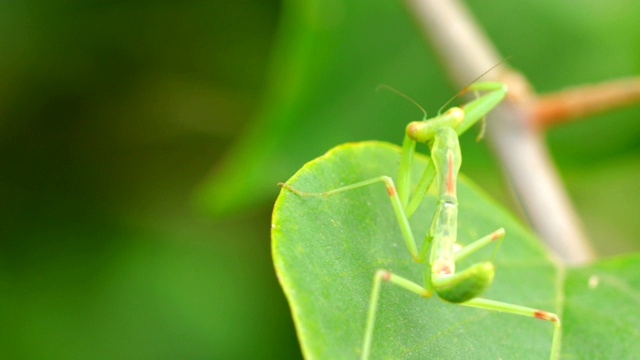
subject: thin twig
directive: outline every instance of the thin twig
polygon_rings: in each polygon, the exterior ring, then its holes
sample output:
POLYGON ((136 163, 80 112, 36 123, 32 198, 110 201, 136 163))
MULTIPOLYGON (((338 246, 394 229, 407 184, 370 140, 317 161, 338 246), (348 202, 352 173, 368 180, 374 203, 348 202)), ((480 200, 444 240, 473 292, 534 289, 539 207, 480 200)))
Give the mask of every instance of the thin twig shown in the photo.
MULTIPOLYGON (((510 92, 506 100, 489 115, 488 136, 518 199, 532 227, 563 262, 570 264, 583 264, 593 259, 594 254, 583 232, 582 228, 539 133, 530 125, 531 111, 531 102, 534 97, 526 78, 505 66, 487 75, 487 80, 507 82, 510 92)), ((471 17, 467 10, 454 0, 406 0, 419 25, 436 49, 456 86, 461 88, 470 79, 490 68, 503 59, 471 17)))
POLYGON ((549 94, 538 96, 532 109, 533 113, 531 121, 535 127, 544 128, 554 124, 615 108, 638 103, 640 99, 640 77, 635 77, 604 82, 599 84, 576 87, 549 94))

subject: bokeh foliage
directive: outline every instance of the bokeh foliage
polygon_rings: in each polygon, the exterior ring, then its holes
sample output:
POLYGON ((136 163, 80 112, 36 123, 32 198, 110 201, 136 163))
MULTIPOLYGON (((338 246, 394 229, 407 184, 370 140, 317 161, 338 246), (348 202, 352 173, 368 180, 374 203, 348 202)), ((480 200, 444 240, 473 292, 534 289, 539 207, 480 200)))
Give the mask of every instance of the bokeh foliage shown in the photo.
POLYGON ((299 352, 284 299, 274 277, 269 254, 269 208, 256 209, 233 218, 211 220, 194 212, 191 203, 193 191, 237 135, 259 99, 280 8, 277 2, 67 1, 63 0, 4 2, 0 5, 0 139, 2 166, 0 189, 2 227, 0 231, 0 359, 58 359, 295 358, 299 352))
MULTIPOLYGON (((450 88, 435 55, 423 40, 400 2, 371 0, 365 8, 357 1, 287 2, 278 45, 275 50, 271 83, 262 108, 246 137, 237 143, 215 177, 203 187, 200 197, 202 205, 214 213, 230 211, 255 203, 272 192, 272 184, 290 176, 300 164, 321 154, 333 145, 350 141, 378 139, 399 143, 406 122, 422 118, 421 112, 396 94, 374 92, 379 83, 389 84, 414 97, 432 114, 457 90, 450 88)), ((566 87, 636 74, 640 68, 640 30, 629 26, 639 5, 632 1, 620 1, 608 6, 595 3, 583 4, 576 10, 572 2, 530 1, 513 3, 497 1, 470 2, 470 6, 504 55, 511 55, 510 63, 525 74, 540 92, 556 91, 566 87)), ((548 132, 549 145, 580 214, 600 253, 607 255, 637 249, 638 227, 627 208, 614 201, 623 187, 627 205, 640 197, 640 192, 633 185, 640 176, 638 162, 640 108, 633 107, 559 126, 548 132), (605 174, 617 173, 615 181, 605 174)), ((510 203, 508 188, 499 175, 498 166, 484 143, 476 143, 472 137, 463 139, 464 171, 504 203, 510 203)))
MULTIPOLYGON (((395 95, 373 92, 378 83, 387 83, 413 96, 433 113, 456 90, 448 87, 442 70, 399 3, 377 0, 364 5, 356 1, 216 1, 212 2, 28 0, 0 4, 0 195, 2 226, 0 232, 1 356, 11 358, 292 358, 299 353, 284 299, 274 277, 269 251, 270 210, 277 192, 274 182, 284 180, 305 162, 341 142, 368 139, 398 142, 406 120, 421 117, 417 110, 395 95), (215 209, 215 218, 194 212, 191 200, 197 187, 199 208, 215 209), (226 197, 210 197, 212 185, 226 197)), ((511 2, 494 0, 468 3, 498 46, 541 92, 640 72, 640 30, 636 26, 639 3, 629 0, 611 2, 531 1, 511 2)), ((637 203, 640 162, 638 156, 639 113, 636 107, 561 126, 548 132, 548 141, 587 229, 603 255, 638 249, 637 203)), ((485 143, 463 142, 463 171, 505 204, 510 199, 485 143)))

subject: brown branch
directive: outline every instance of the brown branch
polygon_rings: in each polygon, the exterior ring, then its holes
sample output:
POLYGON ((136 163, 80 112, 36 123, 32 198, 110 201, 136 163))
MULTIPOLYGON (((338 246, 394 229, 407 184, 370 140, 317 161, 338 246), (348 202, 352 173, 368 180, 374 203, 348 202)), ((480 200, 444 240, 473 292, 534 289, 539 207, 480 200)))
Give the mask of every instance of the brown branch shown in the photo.
POLYGON ((635 77, 604 82, 599 84, 576 87, 549 94, 538 96, 532 110, 532 116, 531 120, 534 126, 544 128, 554 124, 589 115, 640 102, 640 77, 635 77))
MULTIPOLYGON (((488 128, 488 137, 498 157, 530 224, 545 242, 565 263, 580 264, 590 261, 594 255, 580 224, 540 135, 531 124, 531 105, 535 95, 526 79, 522 75, 502 65, 497 71, 493 71, 486 75, 487 80, 503 81, 510 87, 510 93, 506 100, 489 115, 488 128)), ((405 0, 425 35, 433 44, 456 87, 462 88, 467 82, 499 62, 503 59, 466 10, 457 0, 405 0)))

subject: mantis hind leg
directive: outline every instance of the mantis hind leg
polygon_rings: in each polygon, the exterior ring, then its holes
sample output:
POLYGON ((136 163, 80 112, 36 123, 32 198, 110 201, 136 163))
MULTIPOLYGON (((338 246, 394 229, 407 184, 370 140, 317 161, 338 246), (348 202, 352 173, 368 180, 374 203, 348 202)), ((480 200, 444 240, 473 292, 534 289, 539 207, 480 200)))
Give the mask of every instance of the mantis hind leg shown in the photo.
POLYGON ((529 317, 543 320, 551 322, 554 324, 554 328, 551 346, 550 360, 557 360, 559 357, 561 338, 561 323, 557 314, 537 309, 487 299, 481 298, 476 298, 466 302, 460 304, 460 305, 494 311, 529 317))
MULTIPOLYGON (((473 265, 462 271, 450 276, 439 276, 435 273, 432 277, 432 283, 435 290, 442 299, 465 306, 529 317, 550 321, 555 325, 552 339, 550 359, 555 360, 559 358, 561 331, 560 319, 556 314, 542 310, 478 297, 492 282, 495 271, 492 262, 484 262, 473 265)), ((505 234, 504 229, 500 228, 456 252, 454 256, 456 261, 460 260, 497 240, 496 251, 505 234)))
MULTIPOLYGON (((427 298, 433 295, 433 288, 428 286, 424 287, 417 284, 403 277, 394 274, 386 270, 377 270, 374 276, 374 280, 370 298, 364 337, 362 347, 361 360, 366 360, 370 357, 376 318, 382 282, 390 282, 418 295, 427 298)), ((559 318, 556 314, 541 310, 497 301, 480 298, 475 298, 468 301, 457 304, 459 305, 506 313, 540 319, 552 322, 554 325, 554 330, 552 339, 550 359, 555 360, 559 358, 561 331, 561 326, 559 318)), ((429 283, 426 278, 425 283, 429 283)))
POLYGON ((377 270, 374 276, 374 280, 370 298, 364 337, 362 347, 361 360, 368 360, 370 355, 376 316, 378 308, 378 302, 380 295, 381 285, 383 281, 387 281, 423 297, 428 298, 433 295, 433 289, 421 286, 403 277, 394 274, 386 270, 377 270))

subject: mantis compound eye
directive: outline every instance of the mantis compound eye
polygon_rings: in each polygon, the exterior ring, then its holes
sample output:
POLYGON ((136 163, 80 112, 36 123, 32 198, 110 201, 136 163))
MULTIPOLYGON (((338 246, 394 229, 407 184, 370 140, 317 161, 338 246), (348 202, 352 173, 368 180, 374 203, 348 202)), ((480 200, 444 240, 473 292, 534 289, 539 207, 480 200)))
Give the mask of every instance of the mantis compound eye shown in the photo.
POLYGON ((445 112, 445 115, 457 120, 460 124, 462 122, 465 116, 464 110, 458 107, 452 107, 445 112))

